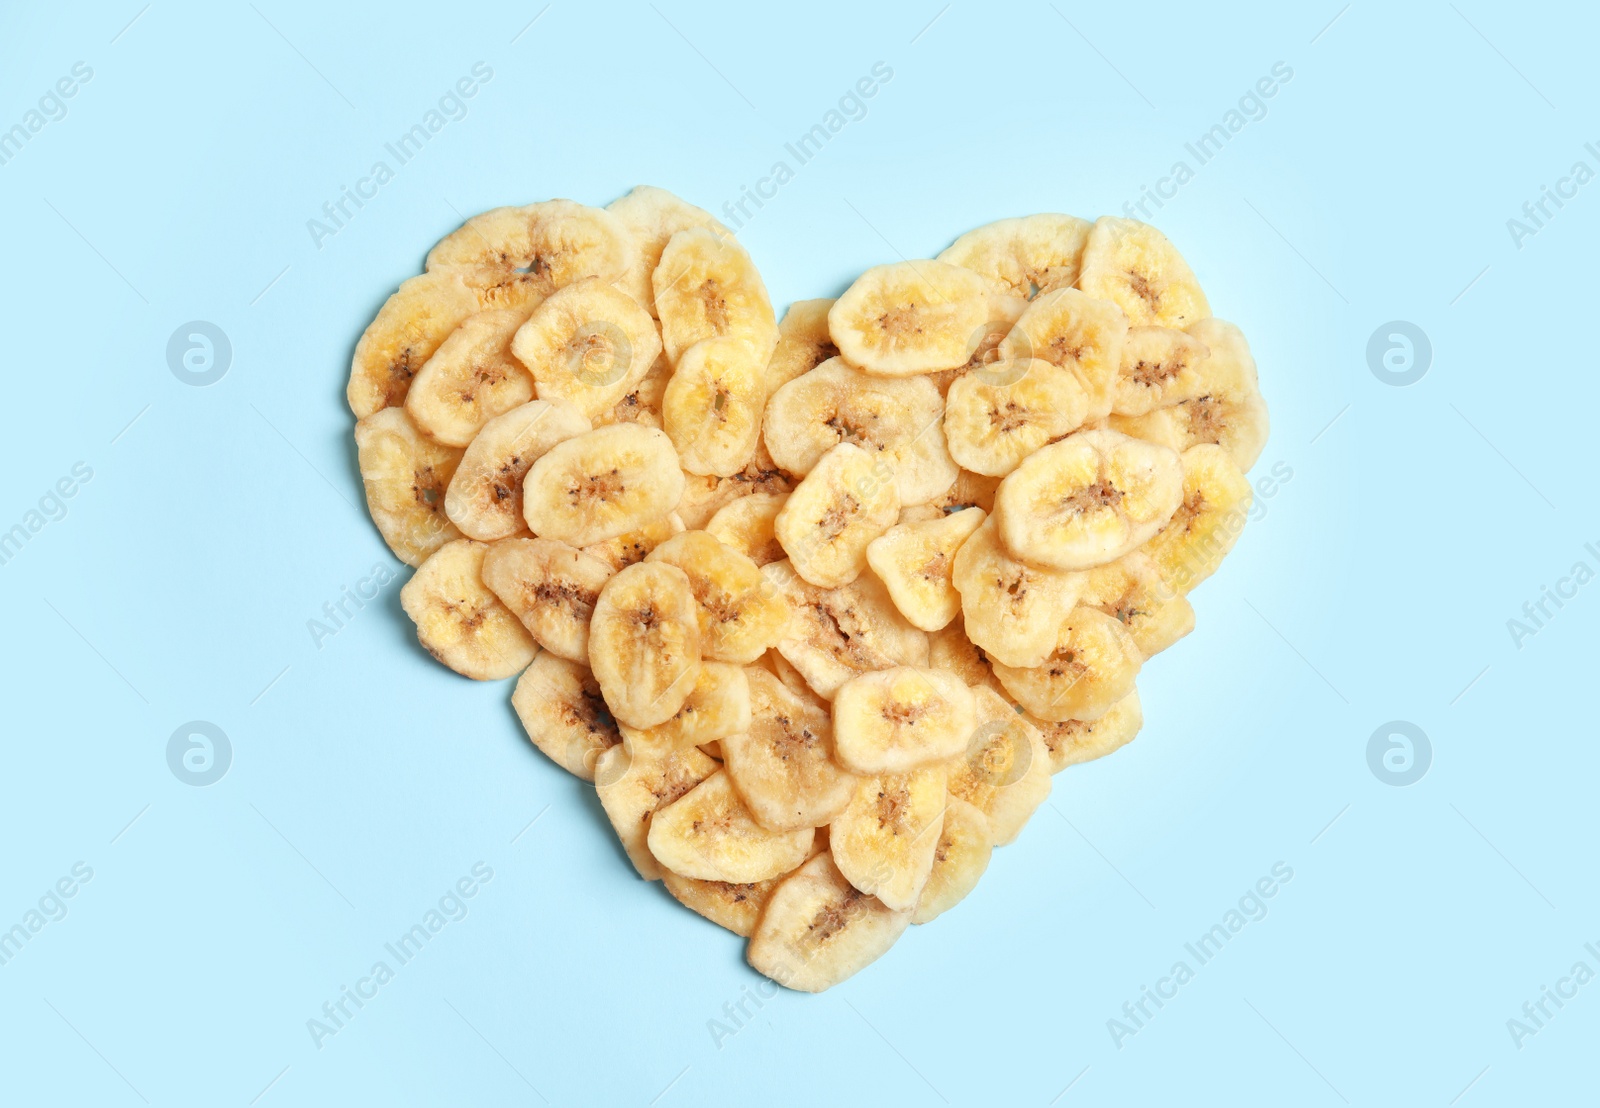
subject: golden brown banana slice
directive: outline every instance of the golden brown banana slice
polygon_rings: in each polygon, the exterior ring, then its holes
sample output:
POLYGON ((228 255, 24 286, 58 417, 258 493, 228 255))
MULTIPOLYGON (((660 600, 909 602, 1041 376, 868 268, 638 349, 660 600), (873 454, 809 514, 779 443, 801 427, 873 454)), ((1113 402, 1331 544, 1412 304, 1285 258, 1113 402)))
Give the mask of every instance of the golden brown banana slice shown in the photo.
POLYGON ((742 497, 758 494, 788 494, 798 482, 773 462, 763 443, 758 440, 754 455, 748 465, 740 472, 730 477, 710 475, 685 474, 686 486, 676 510, 690 529, 704 529, 711 517, 724 506, 742 497))
POLYGON ((1092 224, 1085 220, 1064 214, 1044 213, 1024 217, 1002 219, 965 233, 939 256, 939 260, 976 271, 1018 297, 1027 298, 1062 287, 1071 287, 1077 282, 1082 254, 1092 224))
POLYGON ((1005 547, 1020 560, 1065 570, 1084 569, 1111 561, 1144 543, 1167 523, 1183 498, 1183 465, 1178 455, 1166 448, 1108 430, 1083 431, 1040 449, 1003 480, 996 494, 994 515, 1005 547))
POLYGON ((751 727, 751 699, 745 672, 740 666, 717 662, 702 662, 682 706, 675 715, 663 723, 642 730, 621 724, 620 732, 632 755, 658 756, 668 750, 707 746, 751 727))
POLYGON ((783 559, 785 555, 774 531, 776 517, 787 498, 787 493, 755 493, 732 501, 718 509, 705 525, 705 530, 724 544, 748 557, 758 566, 783 559))
POLYGON ((926 665, 928 656, 928 636, 905 620, 896 609, 885 586, 872 573, 864 574, 848 586, 832 590, 818 589, 799 577, 786 559, 763 566, 761 571, 787 599, 793 612, 788 634, 777 645, 778 652, 802 675, 806 684, 824 699, 831 701, 840 685, 853 676, 898 665, 926 665))
POLYGON ((1164 235, 1155 228, 1135 220, 1107 216, 1099 218, 1090 231, 1083 252, 1078 287, 1088 295, 1113 301, 1121 308, 1132 325, 1183 328, 1211 314, 1207 299, 1190 267, 1164 235))
POLYGON ((1182 502, 1171 519, 1145 548, 1170 589, 1185 594, 1214 573, 1243 530, 1253 499, 1253 489, 1225 449, 1218 445, 1206 444, 1189 448, 1182 456, 1183 473, 1182 502))
POLYGON ((749 688, 750 718, 747 730, 722 737, 725 771, 758 824, 773 831, 786 831, 825 825, 841 812, 854 792, 856 779, 834 762, 832 723, 826 703, 809 693, 796 692, 766 670, 753 665, 745 670, 749 688))
POLYGON ((940 837, 946 800, 946 770, 937 764, 902 774, 869 777, 859 782, 848 805, 829 825, 830 850, 842 874, 860 891, 877 897, 891 910, 913 909, 929 877, 940 837))
POLYGON ((998 353, 1003 361, 1045 360, 1075 375, 1084 388, 1088 402, 1086 421, 1104 419, 1111 411, 1115 384, 1128 328, 1127 316, 1111 301, 1094 298, 1076 289, 1059 288, 1041 295, 1027 307, 1000 345, 998 353))
POLYGON ((1243 473, 1253 466, 1264 447, 1270 429, 1267 410, 1259 390, 1256 367, 1245 338, 1235 325, 1212 318, 1190 326, 1187 333, 1205 343, 1211 354, 1199 367, 1202 380, 1193 397, 1139 416, 1112 416, 1111 427, 1127 434, 1167 446, 1181 453, 1193 446, 1212 442, 1225 448, 1243 473))
POLYGON ((682 352, 664 392, 662 404, 663 427, 678 451, 681 466, 689 473, 729 478, 745 469, 753 459, 761 431, 763 406, 766 402, 763 355, 740 336, 705 339, 682 352))
POLYGON ((965 801, 949 795, 946 800, 943 823, 929 876, 916 903, 912 917, 914 925, 930 922, 959 902, 974 889, 988 866, 992 854, 991 835, 987 819, 982 812, 965 801))
POLYGON ((793 302, 778 324, 778 343, 767 363, 764 379, 769 397, 790 381, 810 371, 839 353, 828 332, 827 315, 835 300, 829 299, 813 299, 793 302))
POLYGON ((593 422, 597 426, 615 423, 636 423, 660 429, 662 421, 661 413, 664 394, 672 370, 664 355, 660 354, 644 376, 608 412, 596 417, 593 422))
POLYGON ((1088 411, 1088 397, 1080 381, 1071 373, 1039 358, 1022 363, 999 362, 969 373, 952 383, 947 394, 943 427, 950 455, 963 469, 1002 478, 1041 447, 1080 428, 1088 411))
POLYGON ((519 309, 502 309, 477 313, 467 318, 421 366, 405 398, 405 408, 418 428, 435 441, 449 446, 466 447, 488 421, 533 399, 533 381, 523 365, 510 354, 511 339, 527 316, 519 309))
POLYGON ((975 727, 975 694, 953 674, 930 667, 902 666, 856 676, 839 687, 832 703, 836 760, 845 768, 858 774, 900 774, 954 757, 964 749, 975 727))
POLYGON ((835 588, 851 583, 866 567, 866 546, 897 521, 900 506, 893 468, 881 457, 852 444, 842 442, 828 450, 793 491, 775 519, 774 531, 796 573, 820 588, 835 588))
POLYGON ((565 400, 593 420, 609 412, 642 381, 662 350, 651 316, 628 295, 597 276, 572 282, 545 299, 516 331, 510 350, 533 375, 540 400, 565 400))
POLYGON ((606 563, 615 572, 644 560, 658 546, 686 529, 677 513, 673 512, 662 518, 619 536, 583 548, 584 552, 606 563))
POLYGON ((607 210, 617 217, 630 232, 638 249, 635 264, 622 284, 637 301, 654 315, 654 298, 651 277, 669 240, 677 231, 693 227, 703 227, 722 235, 732 235, 714 216, 666 190, 642 184, 607 206, 607 210))
POLYGON ((706 658, 743 664, 752 663, 787 634, 791 612, 782 594, 766 579, 753 561, 723 544, 706 531, 685 531, 655 548, 645 561, 676 566, 687 576, 699 616, 702 653, 706 658))
POLYGON ((1204 342, 1187 332, 1161 327, 1132 327, 1128 332, 1113 393, 1113 414, 1135 416, 1201 396, 1207 385, 1206 365, 1211 352, 1204 342))
POLYGON ((865 271, 829 309, 829 331, 835 346, 849 363, 879 376, 908 376, 958 368, 972 356, 974 337, 984 333, 993 288, 986 279, 969 270, 938 261, 921 260, 878 266, 865 271))
POLYGON ((1097 610, 1079 606, 1061 623, 1055 650, 1038 666, 1027 668, 1007 666, 995 659, 992 668, 1008 695, 1034 716, 1049 722, 1098 719, 1132 690, 1143 658, 1130 633, 1117 620, 1097 610))
POLYGON ((1166 584, 1153 561, 1142 551, 1136 550, 1111 563, 1087 571, 1087 578, 1079 603, 1099 610, 1115 618, 1126 627, 1147 659, 1169 647, 1193 630, 1195 622, 1194 610, 1186 598, 1166 584))
POLYGON ((384 408, 403 404, 414 377, 445 340, 468 318, 484 307, 477 292, 455 271, 442 271, 409 278, 390 296, 357 342, 347 389, 347 402, 359 420, 384 408))
POLYGON ((1136 689, 1119 700, 1104 714, 1095 720, 1042 721, 1030 716, 1026 717, 1040 732, 1048 753, 1052 774, 1067 767, 1103 757, 1132 741, 1140 730, 1143 721, 1141 704, 1136 689))
POLYGON ((814 834, 812 827, 791 831, 769 831, 757 824, 724 771, 718 771, 651 817, 647 841, 650 852, 664 869, 692 878, 733 883, 751 883, 776 877, 798 868, 808 857, 814 834))
POLYGON ((608 283, 623 280, 635 264, 637 250, 632 237, 616 215, 561 198, 520 207, 503 207, 480 213, 435 245, 426 259, 427 270, 456 269, 490 306, 511 307, 535 301, 585 277, 597 277, 608 283))
POLYGON ((888 909, 879 899, 860 892, 844 877, 830 852, 823 852, 782 881, 770 896, 747 948, 747 960, 754 969, 789 989, 818 994, 859 972, 886 953, 908 926, 912 913, 888 909))
POLYGON ((885 585, 898 610, 913 625, 927 632, 938 631, 960 613, 962 600, 951 580, 957 551, 987 518, 982 509, 970 508, 947 515, 938 512, 938 518, 921 522, 901 522, 868 545, 867 558, 872 570, 885 585))
POLYGON ((742 338, 753 350, 756 363, 763 369, 777 342, 778 330, 766 288, 751 258, 734 238, 700 226, 677 231, 669 240, 651 277, 665 352, 675 367, 687 349, 706 339, 720 337, 742 338))
POLYGON ((986 817, 992 845, 1005 845, 1015 840, 1024 825, 1051 791, 1051 764, 1040 730, 998 693, 986 687, 974 690, 977 724, 964 751, 947 766, 949 794, 978 808, 986 817))
POLYGON ((475 680, 497 680, 515 675, 531 663, 539 649, 525 627, 481 581, 481 567, 488 545, 467 539, 458 539, 441 546, 422 565, 400 591, 401 607, 416 625, 419 642, 435 658, 454 671, 475 680))
POLYGON ((619 571, 601 589, 590 624, 589 662, 614 718, 633 728, 646 729, 668 721, 678 712, 693 689, 701 662, 700 638, 696 608, 688 578, 674 565, 641 563, 619 571))
POLYGON ((952 673, 973 689, 986 686, 998 691, 1003 690, 994 674, 988 655, 968 639, 962 617, 958 614, 956 618, 942 630, 929 635, 928 665, 952 673))
POLYGON ((444 502, 446 514, 466 536, 489 542, 516 534, 525 527, 523 481, 533 464, 554 446, 590 431, 589 421, 576 409, 562 401, 533 400, 488 421, 466 449, 448 487, 444 502))
POLYGON ((1056 636, 1061 623, 1077 603, 1087 581, 1085 573, 1039 567, 1012 557, 1003 546, 995 519, 991 516, 962 544, 953 561, 952 585, 959 595, 966 637, 997 661, 1021 668, 1040 664, 1056 647, 1056 636))
POLYGON ((733 883, 717 881, 706 881, 685 877, 666 869, 661 875, 665 887, 678 902, 708 920, 739 936, 747 938, 753 933, 768 899, 783 877, 752 883, 733 883))
POLYGON ((563 769, 586 781, 595 782, 596 766, 601 755, 622 741, 618 726, 606 708, 597 682, 586 665, 568 661, 546 650, 539 653, 517 681, 511 703, 533 745, 563 769))
POLYGON ((512 537, 493 543, 483 559, 482 581, 525 626, 544 651, 572 662, 587 664, 589 625, 599 593, 614 571, 606 563, 566 544, 543 538, 512 537))
POLYGON ((842 358, 832 358, 782 387, 771 397, 766 409, 763 438, 775 463, 787 471, 804 477, 839 442, 849 442, 885 460, 893 471, 901 504, 919 504, 947 491, 959 471, 947 450, 941 423, 946 408, 934 384, 924 377, 894 378, 873 377, 848 365, 842 358))
POLYGON ((676 749, 658 755, 633 757, 623 742, 604 751, 596 761, 595 780, 597 795, 630 860, 644 880, 658 880, 663 872, 650 852, 647 839, 653 813, 677 800, 720 768, 718 763, 695 748, 676 749))
POLYGON ((464 452, 431 442, 417 430, 402 408, 382 408, 361 419, 354 428, 359 462, 369 512, 383 539, 396 556, 407 565, 418 567, 431 553, 461 534, 445 513, 446 491, 464 452))
POLYGON ((682 496, 685 482, 670 440, 664 432, 636 424, 607 425, 563 441, 544 453, 528 471, 523 486, 523 515, 532 533, 584 547, 635 531, 668 515, 682 496))
POLYGON ((946 493, 930 502, 934 506, 938 507, 948 513, 975 507, 981 508, 986 512, 992 512, 995 493, 1002 478, 995 476, 978 474, 962 469, 956 481, 946 493))

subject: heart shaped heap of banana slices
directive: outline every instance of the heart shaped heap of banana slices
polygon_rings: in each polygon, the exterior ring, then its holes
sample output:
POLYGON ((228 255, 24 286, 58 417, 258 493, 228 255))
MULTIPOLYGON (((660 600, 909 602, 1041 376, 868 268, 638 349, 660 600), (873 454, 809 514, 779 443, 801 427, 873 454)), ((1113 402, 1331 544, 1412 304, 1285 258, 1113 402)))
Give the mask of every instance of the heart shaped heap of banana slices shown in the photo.
POLYGON ((423 648, 455 672, 484 681, 518 676, 511 703, 536 748, 594 789, 631 862, 693 911, 747 939, 749 964, 792 990, 821 991, 865 968, 906 931, 951 909, 977 885, 995 847, 1012 842, 1050 791, 1052 774, 1126 745, 1143 725, 1135 679, 1144 663, 1194 628, 1188 592, 1213 572, 1241 534, 1268 425, 1253 358, 1239 328, 1214 318, 1191 268, 1157 229, 1128 219, 1039 215, 999 220, 963 235, 939 257, 869 268, 836 300, 797 301, 778 321, 752 258, 713 216, 660 189, 641 186, 602 210, 561 199, 481 213, 441 241, 378 313, 357 344, 348 389, 368 507, 384 541, 415 573, 400 594, 423 648))

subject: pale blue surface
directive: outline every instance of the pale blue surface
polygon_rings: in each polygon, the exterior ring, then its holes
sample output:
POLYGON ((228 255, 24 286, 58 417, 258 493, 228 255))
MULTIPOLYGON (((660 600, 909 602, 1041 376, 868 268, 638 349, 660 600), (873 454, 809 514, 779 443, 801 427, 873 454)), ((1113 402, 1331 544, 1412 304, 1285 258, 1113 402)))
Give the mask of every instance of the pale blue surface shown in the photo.
POLYGON ((94 475, 0 573, 7 630, 0 927, 8 927, 79 860, 94 876, 0 971, 0 1099, 7 1103, 271 1105, 540 1103, 699 1103, 1040 1104, 1137 1104, 1515 1104, 1592 1102, 1600 984, 1584 989, 1518 1050, 1506 1023, 1600 939, 1593 694, 1600 585, 1585 588, 1518 650, 1505 623, 1600 539, 1593 480, 1595 240, 1600 186, 1592 183, 1518 250, 1505 225, 1594 140, 1593 16, 1467 3, 1399 11, 1368 3, 1312 9, 1265 5, 1224 17, 1202 5, 950 7, 846 4, 791 11, 555 5, 513 42, 539 8, 444 16, 445 5, 398 4, 382 24, 323 2, 148 7, 133 1, 69 15, 56 5, 7 5, 0 17, 0 127, 8 127, 79 60, 94 76, 0 172, 7 351, 2 529, 81 460, 94 475), (1058 776, 1053 798, 967 902, 855 980, 821 997, 779 995, 719 1049, 706 1024, 757 982, 734 940, 631 876, 590 791, 530 750, 499 687, 471 686, 425 658, 397 606, 399 581, 318 650, 305 623, 388 556, 362 509, 343 391, 351 345, 372 312, 464 212, 558 195, 601 204, 644 180, 718 211, 880 60, 894 77, 741 231, 777 302, 836 293, 866 265, 936 252, 962 230, 1005 214, 1119 211, 1281 60, 1294 77, 1156 216, 1254 346, 1275 429, 1254 477, 1281 462, 1294 471, 1218 576, 1196 593, 1199 629, 1144 672, 1145 733, 1116 757, 1058 776), (318 250, 305 225, 479 60, 495 74, 442 133, 318 250), (1279 860, 1295 872, 1268 907, 1120 1050, 1106 1025, 1279 860), (480 860, 495 873, 454 921, 319 1050, 306 1024, 480 860), (1366 366, 1368 336, 1388 320, 1412 320, 1432 338, 1432 369, 1407 389, 1380 384, 1366 366), (166 766, 167 736, 195 718, 220 726, 234 747, 230 772, 208 789, 183 785, 166 766), (1425 730, 1435 759, 1419 784, 1391 788, 1367 769, 1368 735, 1393 718, 1425 730), (228 334, 233 365, 208 389, 179 383, 164 358, 174 328, 198 318, 228 334))

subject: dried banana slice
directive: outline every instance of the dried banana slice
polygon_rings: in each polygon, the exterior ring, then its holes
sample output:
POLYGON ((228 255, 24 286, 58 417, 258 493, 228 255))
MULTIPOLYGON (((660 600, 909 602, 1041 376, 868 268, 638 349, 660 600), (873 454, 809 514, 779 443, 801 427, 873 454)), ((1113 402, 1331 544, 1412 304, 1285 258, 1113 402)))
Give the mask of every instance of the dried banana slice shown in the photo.
POLYGON ((662 404, 663 427, 678 451, 681 466, 691 474, 726 477, 740 473, 753 459, 761 433, 762 413, 766 400, 763 355, 739 336, 702 340, 682 352, 664 392, 662 404))
POLYGON ((566 400, 593 420, 609 412, 642 381, 662 350, 651 316, 630 297, 599 277, 579 279, 555 292, 540 304, 515 333, 510 350, 532 373, 540 400, 566 400))
POLYGON ((963 618, 959 615, 941 631, 929 635, 928 665, 952 673, 973 689, 986 686, 998 691, 1003 691, 993 672, 988 655, 967 638, 963 618))
POLYGON ((823 456, 790 495, 775 519, 774 531, 796 573, 820 588, 834 588, 851 583, 866 567, 866 546, 896 522, 900 506, 893 469, 884 458, 842 441, 823 456))
POLYGON ((1073 610, 1087 583, 1086 573, 1039 567, 1011 557, 1002 544, 995 519, 991 516, 968 538, 955 555, 951 583, 959 595, 966 637, 997 661, 1021 668, 1040 664, 1056 647, 1056 635, 1062 621, 1073 610))
POLYGON ((1092 224, 1085 220, 1062 214, 1046 213, 1017 218, 1002 219, 965 233, 938 256, 938 260, 976 271, 1020 298, 1028 298, 1057 288, 1070 287, 1077 282, 1082 254, 1092 224))
POLYGON ((693 689, 701 662, 700 637, 696 609, 688 578, 676 566, 642 563, 621 570, 606 583, 597 600, 590 625, 589 662, 611 711, 618 722, 640 730, 664 723, 677 713, 693 689))
POLYGON ((1143 658, 1130 633, 1116 620, 1095 609, 1077 607, 1061 624, 1054 652, 1035 668, 1013 668, 995 660, 992 666, 1006 693, 1036 718, 1051 722, 1098 719, 1132 690, 1143 658))
POLYGON ((1080 432, 1037 451, 1002 481, 995 498, 995 514, 1003 543, 1014 556, 1035 564, 1068 570, 1089 568, 1115 559, 1144 543, 1173 516, 1183 496, 1183 466, 1177 453, 1106 429, 1080 432))
POLYGON ((1193 630, 1195 622, 1194 610, 1186 598, 1166 584, 1155 564, 1144 551, 1133 551, 1114 562, 1087 571, 1087 580, 1078 603, 1099 610, 1119 620, 1128 630, 1147 659, 1169 647, 1193 630))
POLYGON ((845 769, 862 774, 884 773, 898 774, 955 757, 964 749, 975 727, 974 693, 951 673, 929 667, 902 666, 856 676, 839 687, 832 703, 836 758, 845 769))
POLYGON ((655 314, 651 277, 669 240, 677 231, 693 227, 703 227, 723 236, 732 236, 728 229, 709 213, 666 190, 642 184, 607 206, 607 210, 617 217, 631 234, 638 249, 634 266, 621 284, 646 309, 655 314))
POLYGON ((765 905, 783 877, 773 878, 761 882, 743 883, 708 881, 685 877, 667 870, 661 873, 664 886, 678 902, 708 920, 739 936, 748 938, 754 931, 765 905))
POLYGON ((606 413, 596 416, 593 423, 597 426, 615 423, 636 423, 660 429, 662 423, 661 412, 664 394, 672 369, 662 353, 655 360, 645 375, 606 413))
POLYGON ((834 762, 833 727, 826 703, 811 694, 796 692, 766 670, 753 666, 746 669, 751 713, 747 730, 725 736, 722 741, 726 774, 758 823, 769 830, 786 831, 825 825, 842 811, 854 792, 856 779, 834 762))
POLYGON ((401 607, 416 625, 419 642, 435 658, 454 671, 475 680, 497 680, 515 675, 532 662, 538 649, 527 629, 481 581, 481 567, 488 545, 467 539, 458 539, 441 546, 422 565, 400 591, 401 607))
POLYGON ((1027 717, 1040 732, 1048 753, 1052 774, 1067 767, 1103 757, 1133 741, 1143 724, 1142 709, 1137 690, 1132 690, 1096 720, 1070 720, 1052 723, 1027 717))
POLYGON ((815 698, 820 699, 800 672, 775 649, 767 652, 759 661, 759 665, 766 669, 774 675, 790 690, 807 699, 815 698))
POLYGON ((919 377, 895 379, 870 376, 848 365, 842 358, 833 358, 783 386, 769 400, 762 436, 775 463, 787 471, 802 476, 809 474, 828 450, 845 441, 880 456, 892 469, 901 504, 921 504, 945 492, 954 481, 959 469, 947 450, 941 424, 946 407, 932 381, 919 377))
POLYGON ((901 522, 870 543, 866 551, 869 565, 888 590, 898 610, 913 625, 927 632, 939 631, 961 611, 962 599, 951 580, 957 550, 983 523, 986 517, 982 509, 971 508, 923 522, 901 522))
POLYGON ((1035 359, 1022 363, 999 362, 966 375, 952 383, 947 394, 944 415, 944 434, 951 457, 965 470, 998 477, 1006 476, 1037 449, 1080 428, 1088 411, 1088 396, 1077 376, 1044 360, 1035 359))
POLYGON ((1130 435, 1165 445, 1182 453, 1193 446, 1212 442, 1225 448, 1243 473, 1257 461, 1268 437, 1269 421, 1266 407, 1259 390, 1256 367, 1245 338, 1235 325, 1212 318, 1192 325, 1187 333, 1206 344, 1212 355, 1199 366, 1203 380, 1194 397, 1140 416, 1112 416, 1111 427, 1130 435))
POLYGON ((773 463, 763 444, 758 443, 754 457, 745 469, 731 477, 685 474, 686 488, 676 510, 691 529, 704 529, 713 515, 723 507, 743 497, 760 494, 788 494, 798 482, 773 463))
POLYGON ((444 501, 446 515, 466 536, 488 542, 516 534, 524 528, 523 480, 533 465, 553 447, 591 430, 589 421, 576 409, 562 401, 533 400, 488 421, 467 448, 449 484, 444 501))
POLYGON ((810 688, 830 702, 842 683, 860 674, 899 665, 926 665, 928 656, 928 635, 909 624, 894 606, 886 587, 872 574, 864 574, 849 586, 833 590, 819 589, 800 578, 786 559, 762 567, 762 572, 786 597, 794 613, 787 636, 777 644, 778 653, 798 670, 810 688))
POLYGON ((636 424, 613 424, 573 437, 549 449, 528 471, 523 487, 523 516, 534 534, 586 547, 634 531, 666 516, 683 495, 684 478, 670 440, 664 432, 636 424))
POLYGON ((786 635, 792 613, 782 594, 766 579, 753 561, 723 544, 706 531, 686 531, 657 546, 645 560, 675 566, 687 576, 698 612, 702 652, 705 658, 744 664, 753 662, 786 635))
POLYGON ((1042 359, 1073 374, 1083 386, 1088 399, 1086 421, 1104 419, 1111 411, 1116 380, 1128 329, 1127 316, 1110 300, 1095 299, 1076 289, 1061 288, 1041 295, 1026 308, 997 350, 1002 361, 1019 362, 1028 359, 1042 359))
POLYGON ((928 766, 907 773, 869 777, 859 783, 848 805, 829 825, 830 849, 841 873, 860 891, 877 897, 885 906, 895 910, 913 909, 929 878, 941 833, 946 799, 946 774, 943 766, 928 766))
POLYGON ((959 511, 972 507, 982 508, 986 512, 992 512, 995 494, 1001 478, 997 476, 978 474, 963 469, 956 481, 947 492, 930 503, 948 513, 959 511))
POLYGON ((717 662, 702 662, 682 706, 675 715, 663 723, 643 730, 621 725, 620 732, 632 755, 658 756, 669 750, 704 746, 750 728, 752 704, 745 672, 740 666, 717 662))
POLYGON ((829 310, 829 331, 835 345, 847 362, 879 376, 907 376, 958 368, 972 356, 974 337, 985 332, 992 287, 986 279, 969 270, 939 261, 923 260, 878 266, 864 272, 829 310))
POLYGON ((461 450, 437 445, 421 435, 402 408, 382 408, 361 419, 355 426, 358 461, 370 515, 389 548, 405 564, 416 567, 442 545, 462 536, 445 512, 446 491, 463 455, 461 450))
POLYGON ((757 824, 733 787, 726 771, 718 771, 651 817, 647 840, 649 851, 664 869, 694 879, 750 884, 776 877, 798 868, 807 859, 815 832, 809 827, 793 831, 769 831, 757 824))
POLYGON ((510 307, 533 303, 585 277, 597 277, 608 283, 624 280, 635 264, 638 250, 626 227, 613 214, 562 198, 520 207, 501 207, 472 216, 463 226, 440 241, 427 255, 426 270, 454 269, 493 306, 510 307))
POLYGON ((1145 547, 1168 587, 1185 594, 1212 574, 1240 536, 1253 501, 1253 489, 1225 449, 1212 443, 1189 448, 1182 456, 1182 502, 1167 524, 1145 547))
POLYGON ((676 366, 685 351, 704 339, 727 336, 745 340, 754 351, 757 364, 764 367, 776 344, 779 333, 766 288, 752 260, 736 240, 706 228, 691 227, 672 234, 652 275, 655 307, 660 320, 663 343, 668 359, 676 366))
POLYGON ((595 782, 598 758, 622 741, 618 726, 606 708, 597 682, 586 665, 566 660, 546 650, 539 653, 517 681, 511 703, 533 745, 562 768, 585 781, 595 782))
POLYGON ((778 324, 778 343, 767 363, 764 378, 769 396, 790 381, 807 373, 839 354, 829 334, 827 318, 834 299, 813 299, 793 302, 778 324))
POLYGON ((727 546, 743 554, 759 566, 783 559, 785 555, 774 531, 776 516, 787 499, 787 494, 756 493, 734 500, 718 509, 705 525, 705 530, 727 546))
POLYGON ((1158 327, 1132 327, 1128 332, 1113 393, 1113 415, 1136 416, 1200 396, 1205 392, 1207 381, 1205 367, 1211 352, 1204 342, 1187 332, 1158 327))
POLYGON ((1207 299, 1188 264, 1160 231, 1139 221, 1109 216, 1098 219, 1089 233, 1082 256, 1078 287, 1088 295, 1113 301, 1123 310, 1132 325, 1183 328, 1211 314, 1207 299))
POLYGON ((989 864, 992 852, 988 820, 981 811, 964 801, 951 796, 946 798, 943 822, 930 873, 913 911, 912 922, 917 925, 930 922, 957 904, 974 889, 989 864))
POLYGON ((951 796, 970 803, 985 814, 993 846, 1013 843, 1030 817, 1051 792, 1051 768, 1049 755, 1039 729, 995 691, 986 687, 974 690, 977 722, 965 751, 949 765, 947 787, 951 796))
POLYGON ((517 308, 480 312, 466 319, 421 366, 405 398, 405 408, 418 428, 435 441, 449 446, 466 447, 490 419, 534 399, 533 379, 510 352, 511 338, 528 315, 517 308))
POLYGON ((845 878, 829 852, 823 852, 782 881, 769 898, 747 948, 747 960, 753 968, 790 990, 819 993, 858 973, 887 952, 908 926, 912 913, 888 909, 879 899, 860 892, 845 878))
POLYGON ((600 559, 551 539, 515 537, 493 543, 483 559, 482 581, 523 624, 546 653, 587 666, 590 620, 601 589, 613 574, 612 568, 600 559))
POLYGON ((584 552, 604 562, 615 572, 644 560, 658 546, 686 529, 675 511, 666 516, 616 537, 583 548, 584 552))
POLYGON ((358 419, 364 419, 384 408, 404 404, 414 376, 461 323, 484 307, 479 295, 457 271, 443 271, 414 277, 404 282, 386 301, 357 343, 347 388, 347 402, 358 419))
POLYGON ((663 871, 649 850, 647 839, 651 819, 655 812, 673 803, 719 769, 719 764, 695 748, 679 749, 655 756, 632 756, 624 743, 620 743, 604 752, 596 761, 595 782, 597 795, 631 862, 644 880, 660 880, 663 871))

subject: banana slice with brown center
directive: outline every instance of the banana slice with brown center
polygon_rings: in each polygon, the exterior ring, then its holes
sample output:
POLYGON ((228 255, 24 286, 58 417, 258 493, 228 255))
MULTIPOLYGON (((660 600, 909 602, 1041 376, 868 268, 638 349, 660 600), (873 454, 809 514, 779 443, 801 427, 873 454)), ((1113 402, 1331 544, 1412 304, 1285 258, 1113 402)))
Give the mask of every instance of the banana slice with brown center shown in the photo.
POLYGON ((531 663, 539 649, 525 627, 482 582, 481 567, 489 546, 469 539, 458 539, 441 546, 422 565, 400 591, 401 607, 416 625, 418 639, 425 649, 444 665, 474 680, 498 680, 517 674, 531 663))
POLYGON ((670 440, 664 432, 636 424, 611 424, 565 440, 544 453, 527 472, 523 487, 523 512, 526 523, 535 535, 553 538, 581 547, 606 541, 665 518, 682 496, 685 481, 670 440))
POLYGON ((700 634, 694 599, 687 577, 676 566, 642 563, 621 570, 607 582, 598 597, 590 625, 589 662, 611 711, 620 723, 643 730, 665 722, 678 712, 692 690, 701 664, 700 634))
POLYGON ((359 465, 370 515, 389 548, 403 563, 415 567, 446 543, 462 536, 446 514, 446 492, 462 458, 463 451, 435 444, 420 433, 402 408, 381 408, 357 422, 355 431, 359 465))

